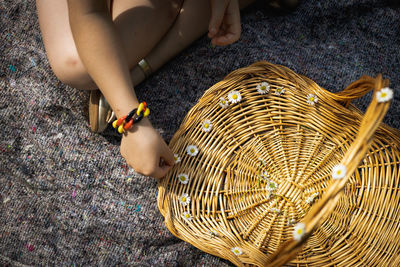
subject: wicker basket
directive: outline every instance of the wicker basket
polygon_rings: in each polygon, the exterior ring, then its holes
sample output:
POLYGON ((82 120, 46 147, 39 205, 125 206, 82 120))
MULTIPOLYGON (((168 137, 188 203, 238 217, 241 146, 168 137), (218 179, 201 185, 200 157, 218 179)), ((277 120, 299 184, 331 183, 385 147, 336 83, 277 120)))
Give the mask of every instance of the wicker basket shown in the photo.
POLYGON ((174 235, 206 252, 226 259, 237 265, 276 266, 287 264, 291 266, 327 266, 331 265, 354 266, 400 266, 400 132, 381 123, 391 101, 378 103, 376 95, 382 88, 388 86, 388 81, 377 78, 364 77, 337 94, 326 91, 311 80, 284 67, 264 62, 260 62, 235 71, 210 88, 189 112, 171 141, 169 146, 178 155, 180 160, 159 184, 158 205, 168 228, 174 235), (364 115, 349 102, 360 97, 371 90, 375 90, 374 97, 367 111, 364 115), (332 179, 332 170, 340 163, 346 173, 342 179, 332 179), (233 102, 242 100, 225 106, 219 98, 227 99, 228 93, 233 102))

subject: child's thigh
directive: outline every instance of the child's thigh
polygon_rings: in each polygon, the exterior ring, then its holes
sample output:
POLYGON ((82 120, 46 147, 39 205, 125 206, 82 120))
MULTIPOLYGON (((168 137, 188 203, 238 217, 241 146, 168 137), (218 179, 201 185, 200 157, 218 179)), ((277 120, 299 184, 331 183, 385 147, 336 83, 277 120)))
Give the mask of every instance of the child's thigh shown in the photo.
POLYGON ((117 30, 120 34, 127 56, 128 61, 131 69, 135 65, 150 52, 169 30, 180 13, 183 0, 116 0, 112 2, 112 16, 117 30))
POLYGON ((36 0, 36 5, 41 32, 43 41, 49 62, 52 69, 56 76, 64 83, 78 88, 93 89, 96 87, 92 82, 78 54, 69 24, 67 0, 36 0))
MULTIPOLYGON (((137 64, 140 59, 146 56, 168 30, 173 23, 180 10, 182 0, 107 0, 108 5, 112 11, 112 16, 117 30, 120 34, 126 54, 130 68, 137 64)), ((36 4, 43 41, 50 64, 55 75, 64 83, 80 89, 95 89, 96 87, 86 70, 78 54, 69 24, 67 0, 36 0, 36 4)))

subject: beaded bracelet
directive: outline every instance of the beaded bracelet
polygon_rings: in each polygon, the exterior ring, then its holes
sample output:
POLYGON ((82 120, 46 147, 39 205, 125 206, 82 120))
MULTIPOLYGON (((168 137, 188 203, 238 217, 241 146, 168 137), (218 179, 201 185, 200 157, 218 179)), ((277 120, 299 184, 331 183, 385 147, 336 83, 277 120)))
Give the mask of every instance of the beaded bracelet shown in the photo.
POLYGON ((125 131, 130 129, 134 123, 136 123, 140 122, 143 118, 148 116, 150 114, 150 110, 147 106, 146 102, 141 102, 143 103, 140 103, 138 108, 133 109, 129 114, 122 117, 116 120, 112 123, 113 128, 117 128, 118 133, 122 134, 125 131))

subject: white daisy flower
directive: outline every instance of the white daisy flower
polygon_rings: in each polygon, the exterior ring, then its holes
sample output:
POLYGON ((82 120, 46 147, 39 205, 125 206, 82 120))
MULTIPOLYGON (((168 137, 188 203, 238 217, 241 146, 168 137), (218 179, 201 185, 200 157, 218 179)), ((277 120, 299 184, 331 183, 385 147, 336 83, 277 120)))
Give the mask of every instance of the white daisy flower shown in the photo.
POLYGON ((332 172, 332 178, 335 179, 341 179, 345 177, 346 175, 347 170, 346 166, 342 164, 337 164, 339 165, 334 166, 332 172))
POLYGON ((316 192, 314 193, 310 196, 307 198, 305 202, 308 204, 312 204, 313 203, 315 199, 319 194, 320 193, 316 192))
POLYGON ((213 229, 211 230, 209 230, 209 232, 212 238, 213 237, 218 237, 219 235, 217 231, 213 229))
POLYGON ((286 90, 282 87, 278 87, 280 88, 276 88, 275 93, 275 95, 279 95, 277 96, 284 94, 286 90))
POLYGON ((318 97, 316 95, 310 94, 307 96, 307 103, 311 105, 316 105, 314 104, 318 102, 318 97))
POLYGON ((243 253, 241 249, 239 247, 235 247, 230 250, 237 256, 241 255, 243 253))
POLYGON ((270 85, 266 82, 261 82, 263 83, 258 84, 256 88, 257 90, 260 94, 264 94, 268 93, 270 89, 270 85))
POLYGON ((226 101, 222 96, 220 99, 219 105, 223 108, 227 108, 229 105, 228 101, 226 101))
POLYGON ((181 160, 181 159, 178 154, 174 154, 174 158, 175 164, 176 164, 182 161, 181 160))
POLYGON ((190 198, 188 194, 187 193, 183 193, 179 199, 179 202, 184 206, 185 206, 190 203, 190 198))
POLYGON ((261 157, 259 158, 258 159, 263 166, 266 166, 266 163, 261 157))
POLYGON ((242 98, 240 92, 239 92, 235 90, 232 91, 228 93, 228 98, 229 102, 233 103, 237 103, 241 101, 242 98))
POLYGON ((206 120, 203 121, 202 125, 202 129, 204 132, 208 132, 211 131, 212 127, 213 126, 211 121, 206 119, 206 120))
POLYGON ((267 190, 271 192, 275 191, 278 187, 278 184, 277 183, 273 181, 269 181, 268 185, 267 186, 267 190))
POLYGON ((281 210, 277 208, 273 207, 269 209, 271 210, 270 211, 278 214, 281 213, 281 210))
POLYGON ((269 175, 267 171, 264 171, 260 176, 262 179, 268 182, 269 182, 270 175, 269 175))
POLYGON ((304 201, 308 204, 310 204, 314 202, 314 197, 310 196, 311 197, 309 197, 304 201))
POLYGON ((294 228, 293 234, 293 238, 298 241, 302 238, 305 232, 305 224, 303 223, 297 223, 294 228))
POLYGON ((198 148, 194 145, 189 145, 186 150, 188 155, 192 156, 196 156, 198 153, 198 148))
POLYGON ((189 178, 187 174, 183 173, 179 174, 178 175, 178 180, 183 184, 187 184, 189 182, 189 178))
POLYGON ((384 87, 386 88, 383 88, 379 91, 376 94, 376 95, 378 102, 386 102, 392 99, 393 97, 393 90, 388 87, 384 87))
POLYGON ((184 213, 183 211, 183 216, 185 220, 190 221, 191 221, 193 217, 192 216, 190 213, 185 211, 184 213))

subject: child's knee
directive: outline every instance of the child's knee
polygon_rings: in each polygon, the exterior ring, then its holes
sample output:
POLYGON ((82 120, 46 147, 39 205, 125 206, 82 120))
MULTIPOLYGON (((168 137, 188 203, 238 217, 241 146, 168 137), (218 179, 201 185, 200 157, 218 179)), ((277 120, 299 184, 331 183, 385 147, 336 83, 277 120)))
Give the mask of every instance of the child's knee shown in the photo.
POLYGON ((181 8, 183 0, 173 0, 167 1, 163 0, 160 0, 156 1, 152 1, 156 9, 156 11, 159 17, 163 18, 166 24, 170 24, 174 22, 177 16, 181 10, 181 8))
POLYGON ((92 87, 94 86, 93 82, 86 70, 78 55, 66 55, 64 56, 60 56, 56 59, 50 60, 50 64, 54 73, 59 80, 63 83, 72 87, 79 89, 93 89, 92 87))

